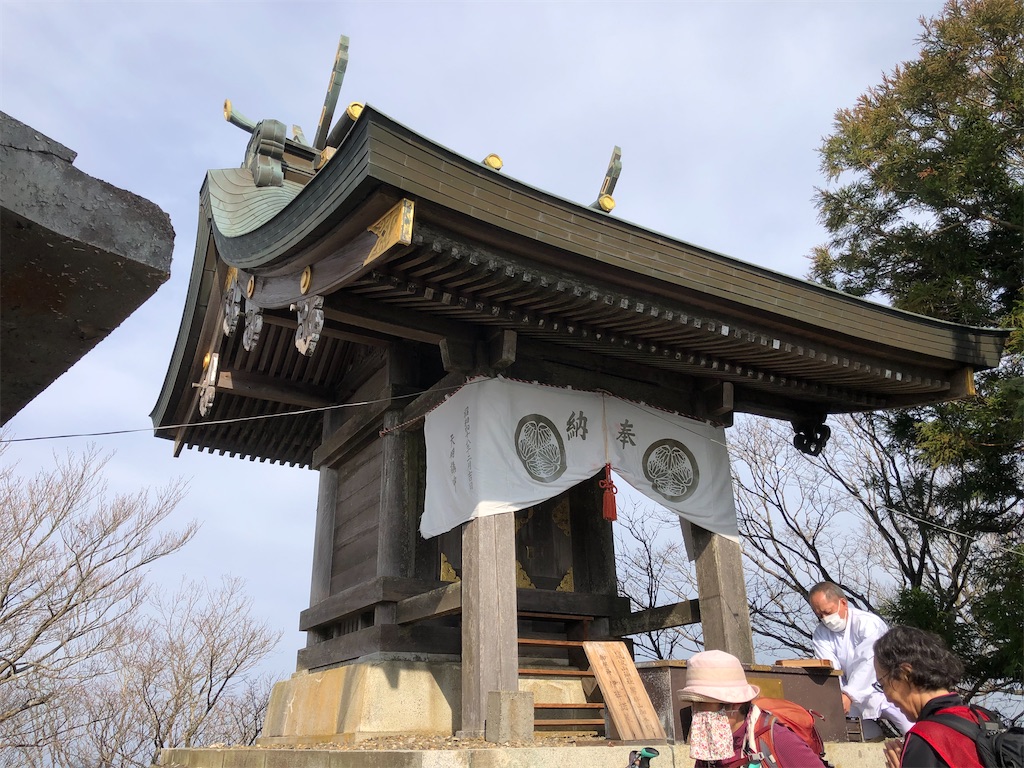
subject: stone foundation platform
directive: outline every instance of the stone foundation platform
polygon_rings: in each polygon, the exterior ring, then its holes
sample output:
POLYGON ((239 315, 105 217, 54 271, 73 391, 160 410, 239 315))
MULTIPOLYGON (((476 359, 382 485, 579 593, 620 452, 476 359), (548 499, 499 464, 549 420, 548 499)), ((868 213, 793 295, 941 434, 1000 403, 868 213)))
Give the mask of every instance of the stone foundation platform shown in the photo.
MULTIPOLYGON (((511 747, 421 750, 360 750, 241 748, 207 749, 169 749, 162 752, 159 768, 626 768, 630 751, 637 746, 604 745, 600 746, 511 747)), ((885 768, 881 744, 826 743, 827 756, 837 768, 885 768)), ((655 745, 661 755, 651 760, 651 768, 693 768, 687 745, 655 745)))
MULTIPOLYGON (((371 739, 393 736, 451 736, 459 730, 461 717, 461 667, 458 662, 383 659, 363 661, 319 671, 297 673, 290 678, 274 685, 259 746, 291 746, 330 743, 348 745, 371 739)), ((525 678, 520 678, 520 690, 532 692, 537 702, 582 703, 587 701, 587 686, 593 688, 593 682, 574 678, 525 678)))

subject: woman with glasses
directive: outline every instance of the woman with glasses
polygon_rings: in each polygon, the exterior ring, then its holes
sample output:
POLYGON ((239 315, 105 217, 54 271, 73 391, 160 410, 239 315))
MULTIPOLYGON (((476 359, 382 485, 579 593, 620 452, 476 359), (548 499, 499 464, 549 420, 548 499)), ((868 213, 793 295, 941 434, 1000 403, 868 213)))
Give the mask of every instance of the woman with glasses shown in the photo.
POLYGON ((963 664, 938 635, 912 627, 895 626, 874 643, 875 689, 882 692, 915 724, 903 739, 892 739, 885 743, 887 768, 981 768, 974 740, 949 727, 928 719, 937 713, 950 714, 979 722, 979 718, 994 719, 993 714, 975 707, 968 708, 953 689, 963 674, 963 664))

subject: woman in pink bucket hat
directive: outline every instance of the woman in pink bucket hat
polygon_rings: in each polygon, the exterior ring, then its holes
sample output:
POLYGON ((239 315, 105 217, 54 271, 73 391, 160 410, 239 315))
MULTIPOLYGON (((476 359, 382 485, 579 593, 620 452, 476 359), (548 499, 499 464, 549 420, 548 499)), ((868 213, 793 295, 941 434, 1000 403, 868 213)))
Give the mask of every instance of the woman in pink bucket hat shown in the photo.
POLYGON ((736 768, 761 763, 767 768, 825 768, 825 764, 798 735, 773 719, 766 720, 753 702, 760 694, 759 688, 747 682, 741 663, 736 657, 722 651, 712 650, 696 654, 687 663, 686 686, 678 691, 679 698, 692 704, 693 716, 688 739, 691 758, 695 759, 695 768, 736 768), (767 755, 758 745, 767 742, 773 746, 767 755), (766 739, 764 732, 769 729, 771 738, 766 739))

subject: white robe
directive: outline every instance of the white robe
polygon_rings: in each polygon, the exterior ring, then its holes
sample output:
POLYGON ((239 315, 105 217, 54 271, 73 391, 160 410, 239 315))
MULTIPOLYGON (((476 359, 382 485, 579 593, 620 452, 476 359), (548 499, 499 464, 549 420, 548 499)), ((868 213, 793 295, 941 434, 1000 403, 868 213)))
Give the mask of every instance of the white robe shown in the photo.
POLYGON ((849 716, 871 721, 883 717, 893 722, 905 733, 912 725, 894 705, 890 703, 883 693, 874 690, 873 684, 876 680, 873 644, 888 631, 888 626, 881 618, 869 612, 848 606, 848 624, 842 632, 833 632, 819 622, 813 633, 812 642, 816 657, 829 660, 835 668, 842 671, 841 689, 851 700, 849 716))

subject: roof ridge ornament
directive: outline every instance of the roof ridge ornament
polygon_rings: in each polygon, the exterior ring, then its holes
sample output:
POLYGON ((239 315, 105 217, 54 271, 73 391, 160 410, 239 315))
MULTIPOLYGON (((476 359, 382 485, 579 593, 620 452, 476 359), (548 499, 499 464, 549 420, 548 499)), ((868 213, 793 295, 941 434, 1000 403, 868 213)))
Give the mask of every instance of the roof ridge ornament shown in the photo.
POLYGON ((349 37, 341 35, 320 118, 312 147, 318 150, 323 150, 328 143, 328 136, 333 119, 349 58, 349 37))
POLYGON ((589 207, 610 213, 615 206, 615 201, 612 196, 622 168, 621 159, 621 148, 616 145, 613 150, 597 200, 589 207))

